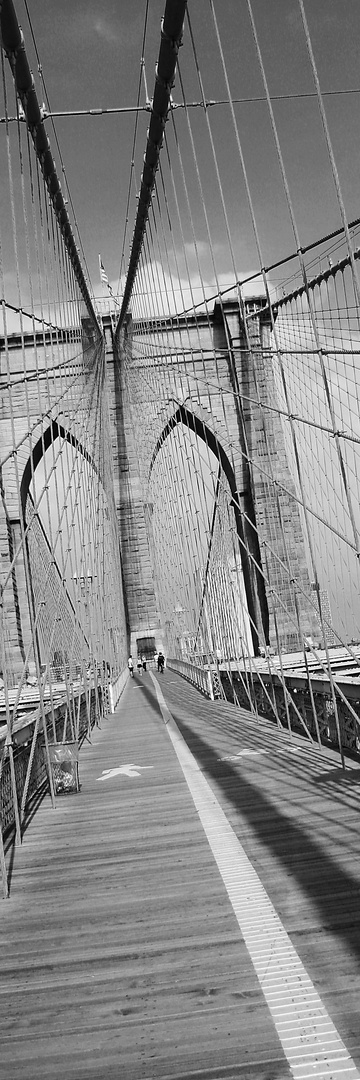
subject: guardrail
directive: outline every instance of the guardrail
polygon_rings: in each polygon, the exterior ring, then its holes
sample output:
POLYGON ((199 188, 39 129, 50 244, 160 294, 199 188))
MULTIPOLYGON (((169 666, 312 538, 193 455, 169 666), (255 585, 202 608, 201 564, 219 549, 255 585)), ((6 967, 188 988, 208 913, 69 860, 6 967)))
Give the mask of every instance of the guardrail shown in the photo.
POLYGON ((337 721, 330 681, 324 679, 320 681, 314 675, 309 682, 296 676, 286 675, 282 678, 275 672, 251 672, 251 689, 246 690, 246 679, 249 686, 249 673, 233 670, 230 674, 221 670, 221 679, 226 699, 249 711, 250 706, 249 697, 250 691, 253 708, 259 715, 275 723, 281 723, 282 727, 294 733, 305 735, 315 741, 338 751, 341 755, 345 752, 360 760, 360 684, 348 683, 339 680, 336 695, 337 721))
POLYGON ((129 676, 128 668, 125 668, 113 683, 109 683, 108 690, 110 711, 114 712, 117 706, 126 684, 129 676))
POLYGON ((8 896, 8 885, 4 850, 17 839, 21 839, 29 818, 46 793, 51 790, 46 745, 57 742, 62 743, 76 739, 80 746, 89 732, 99 721, 103 708, 101 687, 85 688, 80 695, 73 710, 65 700, 46 710, 43 720, 38 709, 24 717, 14 730, 10 754, 5 731, 0 733, 0 857, 4 896, 8 896))
POLYGON ((179 659, 171 659, 167 659, 166 667, 180 674, 194 685, 203 693, 212 700, 214 700, 214 692, 212 674, 210 670, 179 659))
MULTIPOLYGON (((114 712, 128 678, 127 667, 113 683, 106 683, 80 688, 70 706, 65 695, 59 699, 59 686, 53 705, 45 704, 43 720, 40 707, 31 707, 14 721, 10 753, 6 725, 0 726, 0 877, 3 881, 4 895, 8 895, 7 875, 4 851, 17 839, 21 839, 28 821, 46 793, 51 791, 47 745, 76 741, 80 747, 91 730, 109 712, 114 712)), ((35 687, 33 693, 35 698, 39 695, 35 687)))
POLYGON ((202 667, 177 659, 168 659, 167 666, 181 675, 213 700, 221 696, 240 708, 265 718, 291 732, 301 735, 335 750, 343 756, 344 752, 360 761, 360 682, 337 679, 336 705, 337 709, 337 723, 334 702, 330 681, 312 676, 310 682, 297 676, 286 675, 282 677, 275 671, 242 671, 234 665, 229 665, 229 670, 202 667), (218 686, 219 677, 221 684, 221 693, 218 686))

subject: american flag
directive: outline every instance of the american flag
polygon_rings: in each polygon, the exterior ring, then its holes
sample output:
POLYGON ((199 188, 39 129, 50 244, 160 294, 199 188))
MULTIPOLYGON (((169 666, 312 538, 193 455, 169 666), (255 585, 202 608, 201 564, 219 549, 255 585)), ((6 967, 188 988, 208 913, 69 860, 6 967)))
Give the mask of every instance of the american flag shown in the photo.
POLYGON ((101 282, 105 284, 109 289, 112 292, 108 277, 107 277, 103 263, 101 257, 100 253, 99 255, 99 266, 100 276, 101 282))
MULTIPOLYGON (((99 269, 101 282, 106 286, 111 297, 114 303, 117 307, 121 307, 118 301, 114 295, 113 290, 106 273, 102 259, 99 253, 99 269)), ((1 6, 1 0, 0 1, 0 8, 1 6)))

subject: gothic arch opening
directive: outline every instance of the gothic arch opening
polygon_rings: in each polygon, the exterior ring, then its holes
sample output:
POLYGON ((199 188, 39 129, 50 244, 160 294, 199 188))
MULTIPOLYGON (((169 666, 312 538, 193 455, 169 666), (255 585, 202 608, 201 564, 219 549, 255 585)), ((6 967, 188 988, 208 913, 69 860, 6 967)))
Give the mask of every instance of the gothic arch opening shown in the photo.
POLYGON ((72 675, 91 664, 101 666, 105 663, 114 670, 125 660, 126 634, 120 554, 115 518, 115 510, 111 503, 111 493, 106 479, 84 445, 64 426, 52 421, 34 447, 25 467, 20 488, 20 498, 28 570, 27 579, 28 596, 40 664, 48 663, 64 668, 63 657, 72 675))
MULTIPOLYGON (((160 453, 173 433, 182 429, 191 437, 193 449, 196 444, 203 447, 201 473, 204 469, 204 457, 211 458, 213 463, 210 468, 212 495, 207 511, 210 522, 208 529, 211 548, 216 519, 214 508, 222 499, 226 501, 233 521, 229 526, 232 537, 232 542, 235 560, 240 563, 251 636, 252 651, 257 656, 259 652, 259 632, 261 628, 263 638, 268 644, 269 636, 269 619, 264 582, 261 571, 249 554, 244 525, 244 516, 241 505, 242 493, 238 491, 234 470, 227 454, 214 432, 193 412, 184 405, 179 405, 164 427, 157 441, 151 461, 149 472, 149 483, 154 491, 154 472, 160 453)), ((207 563, 209 556, 209 544, 206 560, 207 563)), ((199 507, 195 507, 195 513, 199 511, 199 507)), ((194 462, 194 471, 198 468, 194 462)))

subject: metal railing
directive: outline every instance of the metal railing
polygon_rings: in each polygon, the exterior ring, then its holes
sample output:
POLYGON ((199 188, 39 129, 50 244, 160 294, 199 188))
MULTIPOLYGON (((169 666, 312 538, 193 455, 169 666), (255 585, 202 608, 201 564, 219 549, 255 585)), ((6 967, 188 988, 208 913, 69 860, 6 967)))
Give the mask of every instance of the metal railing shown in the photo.
POLYGON ((229 664, 228 670, 202 667, 177 659, 169 659, 167 667, 181 675, 212 700, 220 696, 252 715, 257 714, 280 726, 291 734, 299 734, 310 740, 360 760, 360 684, 342 682, 342 696, 337 699, 337 724, 330 680, 312 678, 310 691, 308 679, 281 675, 275 672, 246 672, 229 664), (217 692, 217 680, 219 676, 221 683, 222 695, 217 692))
MULTIPOLYGON (((342 697, 337 697, 337 718, 336 716, 330 680, 318 681, 314 678, 310 683, 289 675, 281 677, 275 673, 261 673, 261 677, 254 671, 251 676, 251 697, 253 709, 258 715, 275 723, 291 733, 303 735, 310 740, 331 748, 342 754, 346 753, 360 760, 360 685, 342 684, 342 697)), ((221 679, 226 699, 243 708, 249 710, 249 694, 243 672, 232 671, 230 676, 228 672, 221 671, 221 679)))
POLYGON ((167 668, 176 672, 188 680, 210 699, 214 700, 214 693, 212 675, 211 670, 190 663, 179 659, 173 659, 171 658, 167 660, 167 668))
MULTIPOLYGON (((40 709, 25 715, 13 734, 12 755, 5 755, 6 734, 0 731, 0 825, 2 844, 6 848, 17 839, 21 840, 30 816, 45 795, 50 792, 54 799, 46 747, 54 743, 62 743, 76 740, 81 746, 95 725, 99 723, 106 707, 100 687, 83 688, 76 703, 71 708, 66 700, 45 711, 43 720, 40 709)), ((4 896, 8 896, 8 882, 4 855, 1 866, 4 896)))

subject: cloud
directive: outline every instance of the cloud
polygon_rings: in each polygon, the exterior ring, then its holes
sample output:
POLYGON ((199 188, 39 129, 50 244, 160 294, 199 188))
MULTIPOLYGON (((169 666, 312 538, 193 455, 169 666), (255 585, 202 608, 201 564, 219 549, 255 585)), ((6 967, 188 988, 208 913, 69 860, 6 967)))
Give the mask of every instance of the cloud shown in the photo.
POLYGON ((93 20, 90 20, 91 33, 95 32, 100 42, 104 43, 108 46, 115 46, 117 50, 120 50, 128 56, 131 49, 138 49, 142 36, 143 28, 143 16, 140 11, 134 15, 131 7, 128 12, 121 10, 121 18, 117 9, 112 18, 103 14, 99 15, 95 12, 93 20), (128 16, 124 18, 124 14, 128 16))
POLYGON ((62 29, 69 47, 68 60, 74 61, 78 49, 84 52, 98 48, 100 58, 102 46, 113 47, 123 52, 137 47, 143 31, 143 16, 141 12, 134 13, 132 7, 123 9, 118 5, 108 7, 99 13, 98 5, 89 3, 85 14, 82 6, 73 8, 70 18, 63 22, 62 29))
MULTIPOLYGON (((311 16, 317 19, 319 27, 323 27, 336 28, 343 25, 343 12, 340 10, 337 11, 323 4, 318 12, 315 9, 311 16)), ((283 16, 288 27, 298 36, 303 30, 303 24, 300 12, 299 10, 290 8, 284 11, 283 16)))
MULTIPOLYGON (((130 309, 134 320, 171 316, 185 311, 191 313, 194 309, 199 312, 204 311, 207 301, 212 308, 219 294, 224 292, 224 299, 237 298, 237 289, 233 274, 230 269, 217 275, 216 282, 210 269, 207 277, 202 276, 196 268, 188 277, 184 264, 179 272, 166 270, 159 261, 153 260, 144 265, 136 280, 130 304, 130 309)), ((244 298, 264 296, 263 280, 250 270, 240 276, 246 279, 251 278, 242 288, 242 294, 244 298)), ((100 311, 109 310, 109 297, 104 287, 104 299, 97 302, 100 311)), ((115 296, 117 291, 118 279, 109 281, 115 296)), ((120 289, 120 303, 124 288, 124 279, 122 279, 120 289)), ((178 259, 178 270, 182 260, 178 259)))
POLYGON ((121 37, 119 30, 115 29, 114 25, 102 18, 97 18, 94 24, 94 29, 98 36, 107 43, 110 44, 118 43, 121 37))

